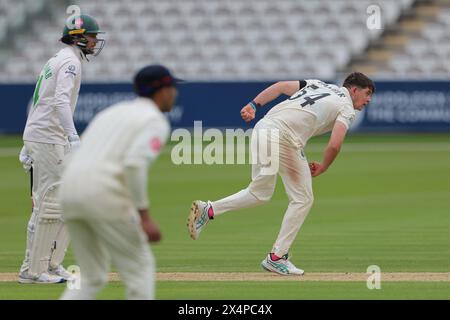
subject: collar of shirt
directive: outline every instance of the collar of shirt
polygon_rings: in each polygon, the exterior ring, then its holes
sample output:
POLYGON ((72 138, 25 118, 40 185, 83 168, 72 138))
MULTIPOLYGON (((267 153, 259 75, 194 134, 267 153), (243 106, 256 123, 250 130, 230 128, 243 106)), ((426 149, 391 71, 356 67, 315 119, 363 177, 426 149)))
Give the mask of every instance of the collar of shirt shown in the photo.
POLYGON ((347 88, 345 87, 341 87, 341 89, 344 94, 348 100, 351 105, 353 106, 353 102, 351 98, 350 94, 347 88))
POLYGON ((73 53, 79 60, 80 62, 86 60, 87 60, 85 55, 81 50, 80 48, 75 45, 70 45, 68 46, 73 53))
POLYGON ((161 112, 157 105, 154 103, 152 99, 144 97, 138 96, 135 100, 136 102, 140 104, 147 105, 152 108, 154 108, 161 112))

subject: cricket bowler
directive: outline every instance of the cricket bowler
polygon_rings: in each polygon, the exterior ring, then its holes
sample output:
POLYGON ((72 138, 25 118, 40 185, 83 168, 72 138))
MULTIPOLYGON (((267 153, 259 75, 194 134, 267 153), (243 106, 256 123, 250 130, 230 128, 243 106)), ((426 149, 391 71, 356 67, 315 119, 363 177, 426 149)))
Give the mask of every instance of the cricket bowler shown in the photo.
POLYGON ((73 117, 79 93, 81 79, 82 63, 86 61, 88 55, 97 56, 103 47, 105 41, 96 37, 101 32, 95 19, 87 15, 71 16, 66 22, 61 40, 66 46, 48 60, 40 74, 36 85, 23 136, 24 146, 21 151, 19 158, 26 171, 30 171, 33 209, 27 228, 27 240, 25 258, 20 269, 19 283, 56 283, 63 282, 69 278, 70 274, 64 268, 62 264, 69 242, 69 238, 61 214, 61 209, 56 196, 66 156, 80 144, 80 139, 74 124, 73 117))
POLYGON ((80 289, 67 288, 61 299, 74 300, 81 300, 95 299, 97 294, 107 281, 111 262, 117 267, 121 280, 125 281, 127 298, 143 300, 154 299, 155 260, 147 242, 158 242, 161 236, 159 228, 150 215, 147 188, 148 167, 156 160, 170 133, 170 125, 163 113, 171 111, 177 95, 176 79, 166 67, 159 65, 150 65, 140 70, 134 78, 134 88, 139 97, 133 100, 119 103, 106 109, 98 114, 90 124, 83 135, 83 143, 69 162, 63 175, 61 189, 61 200, 64 218, 71 237, 71 243, 80 272, 80 289))
MULTIPOLYGON (((304 275, 304 270, 296 267, 289 259, 289 250, 313 204, 312 177, 317 177, 326 171, 337 157, 347 132, 355 117, 355 110, 361 111, 370 101, 375 89, 374 82, 362 73, 354 72, 347 76, 342 87, 316 80, 286 81, 278 82, 264 90, 252 101, 241 109, 241 117, 247 122, 254 119, 256 110, 283 94, 290 97, 275 106, 255 125, 251 140, 251 144, 267 145, 271 144, 278 152, 275 162, 279 163, 276 170, 267 170, 267 161, 256 161, 252 166, 252 180, 247 188, 237 193, 217 201, 194 201, 188 218, 188 230, 194 241, 209 222, 225 212, 259 205, 269 201, 273 195, 278 173, 281 177, 289 200, 289 204, 284 216, 278 236, 271 250, 261 264, 265 270, 282 275, 304 275), (321 163, 317 162, 308 163, 303 150, 310 138, 330 131, 331 135, 321 163), (257 137, 260 141, 256 142, 257 137)), ((257 159, 269 159, 268 148, 252 149, 252 153, 257 150, 257 159)))

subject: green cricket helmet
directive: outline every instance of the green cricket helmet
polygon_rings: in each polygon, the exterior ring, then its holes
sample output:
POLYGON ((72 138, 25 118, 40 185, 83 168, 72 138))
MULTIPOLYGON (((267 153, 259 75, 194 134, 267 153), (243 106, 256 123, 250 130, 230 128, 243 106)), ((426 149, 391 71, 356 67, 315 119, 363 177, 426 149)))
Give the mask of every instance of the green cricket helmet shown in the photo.
POLYGON ((97 21, 92 17, 88 15, 83 14, 81 15, 76 15, 69 17, 66 21, 61 40, 63 43, 70 44, 76 44, 82 51, 85 55, 90 54, 96 56, 100 53, 104 46, 106 40, 97 38, 96 47, 89 49, 87 48, 88 40, 85 35, 96 35, 104 33, 104 32, 100 30, 97 21))

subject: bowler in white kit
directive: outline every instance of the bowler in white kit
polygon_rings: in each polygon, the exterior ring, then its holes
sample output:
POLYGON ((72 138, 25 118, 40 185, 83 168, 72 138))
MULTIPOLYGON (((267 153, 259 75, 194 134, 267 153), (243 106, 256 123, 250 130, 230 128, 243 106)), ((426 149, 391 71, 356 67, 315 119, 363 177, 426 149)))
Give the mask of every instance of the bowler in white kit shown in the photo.
POLYGON ((101 32, 95 19, 87 15, 73 16, 67 20, 61 40, 66 46, 48 60, 40 74, 36 85, 23 136, 24 144, 19 157, 26 171, 31 173, 33 210, 27 229, 27 240, 25 258, 20 269, 19 283, 56 283, 63 282, 70 277, 70 273, 65 270, 62 264, 69 242, 69 238, 61 216, 61 209, 57 199, 57 193, 66 156, 81 143, 74 124, 73 117, 80 89, 82 63, 86 61, 88 55, 98 55, 103 47, 105 40, 96 38, 101 32))
POLYGON ((159 65, 151 65, 140 70, 135 77, 134 82, 135 91, 139 95, 136 99, 116 104, 99 113, 91 122, 82 137, 83 142, 69 162, 63 175, 60 195, 64 218, 71 237, 71 242, 77 264, 80 268, 80 289, 67 287, 61 299, 95 299, 97 294, 107 282, 111 263, 117 267, 121 279, 125 282, 127 299, 154 299, 155 262, 147 241, 158 242, 161 236, 158 225, 150 215, 147 188, 148 167, 156 160, 170 133, 170 125, 163 113, 171 110, 177 96, 176 81, 167 68, 159 65))
POLYGON ((267 163, 259 160, 271 158, 267 148, 251 149, 257 151, 257 162, 252 165, 252 180, 247 188, 228 197, 215 201, 193 201, 188 219, 188 229, 192 238, 197 239, 200 233, 209 222, 225 212, 259 205, 269 201, 274 193, 278 172, 281 177, 289 200, 289 204, 281 224, 281 228, 271 250, 260 264, 265 270, 283 275, 302 275, 305 271, 296 267, 289 259, 289 250, 313 204, 312 177, 318 176, 327 170, 338 154, 347 132, 355 117, 355 110, 362 110, 370 101, 375 89, 373 82, 362 73, 354 72, 345 79, 342 87, 316 80, 286 81, 279 82, 267 88, 241 110, 241 116, 247 122, 254 119, 256 110, 283 94, 290 97, 273 107, 255 126, 251 140, 253 145, 273 145, 277 151, 275 160, 278 164, 277 169, 271 172, 267 167, 267 163), (323 134, 330 131, 331 135, 321 163, 316 162, 308 163, 303 150, 311 137, 323 134))

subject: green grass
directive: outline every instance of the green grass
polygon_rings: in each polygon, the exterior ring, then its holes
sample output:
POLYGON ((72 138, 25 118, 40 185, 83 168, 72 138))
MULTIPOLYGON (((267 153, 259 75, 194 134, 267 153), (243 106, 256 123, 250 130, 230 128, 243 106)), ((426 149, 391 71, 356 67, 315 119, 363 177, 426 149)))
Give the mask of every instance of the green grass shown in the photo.
MULTIPOLYGON (((361 300, 395 299, 399 300, 414 299, 450 299, 449 284, 442 282, 383 282, 381 289, 368 290, 364 282, 330 282, 326 281, 320 282, 311 281, 305 282, 232 282, 220 282, 220 290, 217 289, 218 282, 192 282, 165 281, 157 283, 156 298, 164 300, 287 300, 340 300, 344 299, 361 300)), ((59 299, 66 285, 33 285, 24 290, 24 285, 13 283, 0 283, 0 300, 7 299, 27 300, 34 299, 59 299)), ((100 293, 97 298, 111 300, 125 299, 125 289, 123 284, 119 282, 110 282, 100 293)))
MULTIPOLYGON (((450 135, 349 135, 342 152, 327 173, 313 180, 315 203, 291 250, 292 261, 308 272, 365 272, 369 265, 378 265, 382 272, 450 272, 450 135), (388 151, 370 151, 388 146, 388 151)), ((163 235, 162 243, 152 246, 159 272, 251 272, 260 271, 259 263, 270 249, 276 237, 288 201, 280 180, 271 202, 264 206, 232 212, 219 217, 210 223, 198 241, 191 241, 185 227, 191 201, 197 199, 215 200, 229 195, 246 187, 250 180, 250 165, 173 165, 170 160, 170 153, 165 152, 150 170, 149 189, 153 216, 160 224, 163 235)), ((364 283, 259 283, 253 282, 245 283, 246 292, 236 289, 244 284, 221 282, 219 291, 217 282, 196 283, 194 290, 189 282, 158 282, 157 296, 162 299, 231 298, 236 299, 261 298, 261 287, 274 286, 279 298, 293 299, 316 298, 372 299, 419 298, 450 298, 445 292, 450 292, 450 283, 383 283, 383 290, 367 290, 364 283)), ((2 155, 0 159, 1 176, 0 185, 0 272, 17 272, 23 257, 30 207, 28 177, 22 170, 15 155, 2 155)), ((20 293, 25 294, 24 298, 55 298, 59 293, 57 288, 42 288, 38 286, 24 292, 22 285, 0 283, 0 298, 21 298, 20 293)), ((317 152, 326 141, 326 137, 313 139, 307 155, 309 160, 321 160, 321 153, 317 152)), ((101 297, 122 298, 122 286, 112 282, 101 297)), ((0 148, 21 147, 20 137, 1 137, 0 148)), ((74 264, 73 254, 69 251, 65 265, 74 264)))

